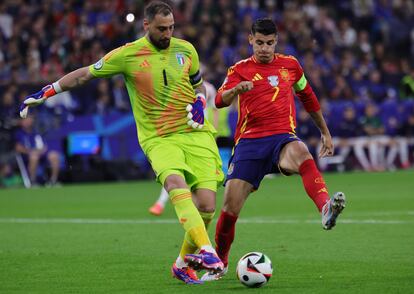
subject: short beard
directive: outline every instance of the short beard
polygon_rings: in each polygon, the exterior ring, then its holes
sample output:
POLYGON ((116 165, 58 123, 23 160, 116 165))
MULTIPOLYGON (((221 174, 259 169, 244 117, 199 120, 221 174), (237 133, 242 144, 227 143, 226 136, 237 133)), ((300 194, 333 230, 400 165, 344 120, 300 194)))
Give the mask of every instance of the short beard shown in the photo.
POLYGON ((170 44, 170 40, 169 40, 165 42, 160 42, 155 40, 149 35, 150 40, 153 45, 159 49, 164 49, 168 48, 170 44))

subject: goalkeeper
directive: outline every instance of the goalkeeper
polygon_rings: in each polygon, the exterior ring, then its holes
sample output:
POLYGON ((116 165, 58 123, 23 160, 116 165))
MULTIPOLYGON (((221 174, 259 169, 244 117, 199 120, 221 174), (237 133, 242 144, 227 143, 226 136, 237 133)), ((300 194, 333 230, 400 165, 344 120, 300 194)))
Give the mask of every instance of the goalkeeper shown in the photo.
POLYGON ((223 265, 212 246, 207 233, 207 228, 214 215, 216 190, 224 178, 221 168, 221 161, 213 135, 214 129, 204 118, 203 110, 205 106, 205 90, 199 70, 199 61, 197 52, 189 42, 172 37, 174 22, 171 6, 157 0, 146 5, 143 25, 146 33, 144 37, 111 51, 93 65, 75 70, 38 92, 26 98, 20 108, 20 115, 24 118, 31 107, 39 105, 57 93, 75 88, 95 78, 104 78, 119 74, 123 74, 129 95, 137 127, 139 142, 154 170, 158 180, 168 192, 179 220, 186 232, 179 256, 171 269, 174 277, 188 284, 201 284, 193 270, 205 269, 210 272, 223 271, 223 265))

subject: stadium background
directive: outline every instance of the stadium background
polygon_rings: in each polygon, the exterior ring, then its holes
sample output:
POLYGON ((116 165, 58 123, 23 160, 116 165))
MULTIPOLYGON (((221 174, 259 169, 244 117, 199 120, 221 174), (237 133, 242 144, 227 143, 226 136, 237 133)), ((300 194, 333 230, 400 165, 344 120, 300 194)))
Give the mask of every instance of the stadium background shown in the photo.
MULTIPOLYGON (((344 191, 347 196, 347 207, 334 230, 327 232, 321 229, 319 216, 303 190, 299 177, 278 177, 264 180, 259 191, 251 195, 240 217, 230 259, 230 273, 219 281, 196 288, 199 293, 238 293, 246 290, 234 276, 236 261, 248 251, 262 251, 272 259, 275 271, 267 286, 257 291, 264 293, 411 293, 414 286, 414 236, 412 232, 414 221, 413 179, 414 23, 413 1, 354 0, 334 1, 199 1, 174 1, 176 28, 175 35, 193 41, 205 66, 204 77, 217 88, 222 82, 228 65, 251 54, 246 41, 252 20, 260 16, 272 16, 280 28, 278 52, 297 55, 322 104, 330 129, 337 139, 338 152, 362 138, 364 154, 369 158, 369 143, 375 144, 387 158, 393 149, 396 155, 392 165, 377 166, 365 172, 352 147, 345 161, 325 165, 325 178, 330 191, 344 191), (365 118, 365 107, 372 104, 379 111, 373 119, 365 118), (367 135, 365 125, 376 126, 376 135, 367 135), (344 124, 349 109, 353 109, 357 116, 344 124), (408 150, 409 162, 403 162, 402 150, 408 150)), ((0 4, 0 169, 1 187, 19 187, 0 190, 0 293, 194 293, 194 287, 187 287, 170 276, 170 267, 182 242, 182 230, 170 205, 160 217, 149 216, 148 209, 161 189, 152 179, 152 173, 137 144, 135 128, 124 87, 118 78, 94 81, 82 88, 49 100, 49 104, 36 109, 36 128, 50 148, 60 151, 62 159, 61 174, 62 188, 23 189, 14 151, 14 133, 19 127, 17 107, 24 97, 73 69, 94 63, 106 52, 143 34, 141 26, 144 1, 78 1, 2 0, 0 4), (64 144, 68 135, 98 135, 102 151, 94 156, 66 157, 69 150, 64 144), (126 20, 128 12, 136 17, 130 24, 126 20), (150 177, 149 181, 123 181, 150 177), (76 184, 80 180, 94 183, 76 184)), ((319 134, 306 118, 298 130, 315 152, 319 134)), ((223 189, 218 190, 217 210, 221 208, 223 189)), ((39 178, 49 171, 47 167, 39 169, 39 178)), ((231 112, 228 120, 233 124, 237 114, 231 112)))
MULTIPOLYGON (((410 167, 413 159, 414 113, 414 4, 410 1, 174 1, 176 26, 175 36, 185 38, 194 44, 204 65, 204 78, 218 88, 224 79, 227 68, 237 61, 248 57, 252 53, 246 40, 253 20, 259 17, 268 16, 275 20, 279 29, 278 53, 297 55, 320 101, 333 136, 345 139, 335 141, 337 146, 346 145, 349 138, 366 137, 362 147, 369 164, 356 160, 352 151, 333 165, 323 164, 323 169, 343 170, 348 169, 380 170, 410 167), (343 123, 345 111, 355 112, 355 117, 343 123), (367 151, 377 148, 374 160, 369 158, 372 154, 367 151), (393 147, 392 158, 387 159, 387 154, 393 147), (369 104, 376 108, 368 115, 369 104)), ((2 1, 0 5, 0 19, 1 171, 2 179, 10 177, 18 171, 13 159, 14 132, 19 126, 17 107, 24 97, 73 70, 96 62, 108 51, 143 35, 142 22, 144 1, 2 1), (127 21, 127 14, 135 16, 127 21)), ((62 182, 146 178, 151 177, 151 170, 137 143, 127 93, 120 77, 96 80, 82 88, 60 95, 36 110, 35 128, 44 138, 49 148, 60 152, 62 158, 60 178, 62 182), (88 131, 99 135, 100 154, 86 160, 84 156, 68 158, 68 147, 64 144, 73 132, 88 131), (78 178, 78 170, 87 167, 91 172, 78 178), (124 166, 129 166, 128 172, 121 173, 124 166), (108 163, 120 168, 109 168, 108 163)), ((299 116, 297 132, 309 145, 314 154, 317 148, 318 134, 308 116, 299 116)), ((229 117, 229 124, 233 130, 237 115, 232 112, 229 117)), ((13 181, 3 181, 3 185, 12 185, 13 181)))

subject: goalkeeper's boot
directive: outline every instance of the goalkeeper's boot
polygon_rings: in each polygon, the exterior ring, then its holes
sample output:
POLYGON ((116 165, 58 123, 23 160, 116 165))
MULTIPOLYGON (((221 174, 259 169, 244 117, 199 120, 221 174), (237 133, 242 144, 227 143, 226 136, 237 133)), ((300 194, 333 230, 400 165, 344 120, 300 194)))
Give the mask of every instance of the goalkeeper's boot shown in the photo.
POLYGON ((228 270, 228 266, 224 267, 223 271, 215 273, 210 272, 206 272, 201 278, 200 280, 204 282, 209 281, 213 281, 221 279, 223 276, 227 274, 228 270))
POLYGON ((182 281, 187 284, 202 284, 203 282, 199 280, 194 270, 188 267, 182 268, 178 268, 175 263, 174 263, 171 269, 172 275, 175 278, 182 281))
POLYGON ((164 211, 164 207, 158 203, 155 203, 154 205, 149 208, 149 212, 154 215, 156 216, 160 216, 163 212, 164 211))
POLYGON ((223 263, 220 259, 215 253, 211 253, 204 250, 200 250, 199 254, 187 254, 184 259, 184 260, 189 266, 190 267, 198 271, 203 269, 209 271, 207 272, 217 273, 223 271, 224 267, 223 263))
POLYGON ((336 192, 327 203, 323 206, 321 214, 322 216, 322 225, 325 230, 329 230, 333 228, 336 224, 336 220, 339 215, 345 207, 345 194, 342 192, 336 192))

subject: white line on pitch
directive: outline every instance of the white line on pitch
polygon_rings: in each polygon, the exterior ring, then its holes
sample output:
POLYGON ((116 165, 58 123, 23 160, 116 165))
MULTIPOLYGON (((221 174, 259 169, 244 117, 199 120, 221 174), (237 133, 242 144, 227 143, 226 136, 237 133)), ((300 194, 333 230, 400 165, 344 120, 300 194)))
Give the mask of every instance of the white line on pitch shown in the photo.
MULTIPOLYGON (((101 219, 67 218, 0 218, 0 223, 11 223, 34 224, 173 224, 178 223, 178 219, 110 219, 101 219)), ((252 218, 241 218, 237 223, 248 224, 309 224, 320 223, 320 220, 311 220, 289 219, 252 218)), ((390 225, 399 224, 413 224, 414 221, 404 220, 392 220, 370 219, 339 219, 337 223, 350 224, 392 224, 390 225)))
MULTIPOLYGON (((354 219, 355 218, 365 218, 380 217, 395 216, 393 217, 406 216, 414 216, 414 211, 405 211, 407 210, 401 211, 363 211, 355 212, 347 209, 346 213, 346 217, 354 219)), ((315 215, 313 213, 309 213, 305 215, 307 216, 305 217, 311 218, 315 215)), ((298 217, 301 215, 294 215, 293 217, 298 217)), ((292 217, 292 213, 291 216, 292 217)))

